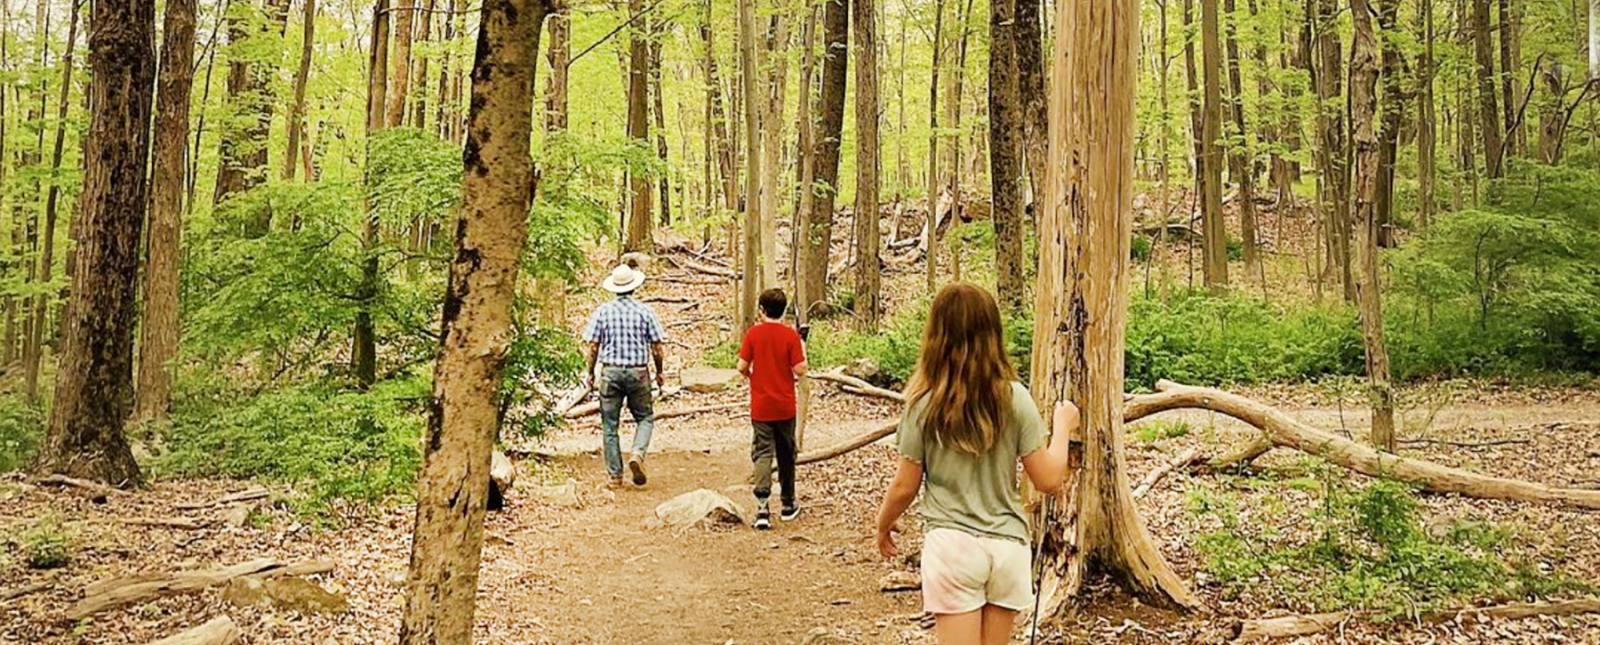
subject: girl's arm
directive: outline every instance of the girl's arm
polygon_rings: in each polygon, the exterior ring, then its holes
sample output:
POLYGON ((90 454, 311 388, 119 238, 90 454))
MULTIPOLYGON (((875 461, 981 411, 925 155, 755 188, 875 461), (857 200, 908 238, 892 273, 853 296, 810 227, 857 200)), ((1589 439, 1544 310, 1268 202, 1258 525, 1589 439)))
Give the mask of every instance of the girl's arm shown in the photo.
POLYGON ((1063 485, 1069 468, 1071 445, 1079 433, 1080 416, 1078 408, 1070 402, 1061 402, 1056 405, 1053 416, 1052 433, 1048 446, 1041 448, 1022 458, 1023 467, 1034 487, 1044 493, 1053 494, 1059 491, 1063 485))
POLYGON ((915 499, 921 485, 924 473, 922 465, 910 459, 902 457, 896 474, 889 486, 877 518, 877 541, 880 552, 885 558, 893 558, 896 549, 892 535, 898 521, 915 499))

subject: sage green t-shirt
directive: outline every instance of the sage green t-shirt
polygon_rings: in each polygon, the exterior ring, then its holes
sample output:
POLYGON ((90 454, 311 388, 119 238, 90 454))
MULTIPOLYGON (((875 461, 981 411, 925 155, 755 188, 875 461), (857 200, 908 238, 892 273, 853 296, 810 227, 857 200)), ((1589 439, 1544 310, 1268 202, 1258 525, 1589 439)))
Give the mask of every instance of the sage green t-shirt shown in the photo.
POLYGON ((927 401, 919 400, 909 408, 899 427, 897 437, 899 451, 906 457, 922 465, 924 469, 924 497, 921 510, 926 530, 945 528, 963 531, 978 536, 1016 541, 1025 544, 1029 542, 1028 522, 1023 513, 1021 495, 1017 480, 1019 460, 1043 446, 1046 439, 1045 424, 1029 392, 1021 383, 1013 383, 1010 414, 995 444, 987 454, 971 455, 942 445, 925 435, 922 421, 927 401))

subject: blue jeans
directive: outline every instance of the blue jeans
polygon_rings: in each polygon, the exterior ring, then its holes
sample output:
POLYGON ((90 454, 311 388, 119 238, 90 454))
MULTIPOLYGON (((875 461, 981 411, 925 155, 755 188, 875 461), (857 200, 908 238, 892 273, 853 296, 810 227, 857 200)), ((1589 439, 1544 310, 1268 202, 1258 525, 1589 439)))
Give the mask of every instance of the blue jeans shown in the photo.
POLYGON ((609 474, 614 478, 622 476, 623 464, 620 452, 618 430, 622 408, 625 402, 637 426, 634 437, 633 452, 643 458, 649 445, 653 427, 653 395, 648 368, 605 367, 602 371, 599 391, 604 457, 609 474))

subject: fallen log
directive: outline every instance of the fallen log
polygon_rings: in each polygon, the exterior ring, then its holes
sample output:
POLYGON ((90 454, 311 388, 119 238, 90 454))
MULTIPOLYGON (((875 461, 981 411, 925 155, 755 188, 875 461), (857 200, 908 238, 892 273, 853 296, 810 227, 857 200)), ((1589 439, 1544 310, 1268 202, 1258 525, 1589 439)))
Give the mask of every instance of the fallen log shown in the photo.
POLYGON ((1274 443, 1268 436, 1260 435, 1251 441, 1237 445, 1227 452, 1205 461, 1205 470, 1212 472, 1218 472, 1246 465, 1275 447, 1274 443))
POLYGON ((1412 484, 1430 493, 1450 493, 1483 499, 1563 504, 1587 508, 1600 508, 1600 491, 1558 488, 1531 482, 1478 474, 1421 460, 1381 453, 1372 448, 1304 424, 1275 409, 1247 398, 1211 388, 1187 386, 1161 380, 1155 394, 1131 397, 1125 405, 1124 419, 1130 420, 1169 410, 1199 407, 1228 415, 1263 430, 1275 445, 1306 452, 1367 476, 1387 478, 1412 484))
POLYGON ((902 393, 875 386, 864 380, 844 374, 836 369, 827 371, 807 374, 808 378, 836 383, 847 391, 904 403, 904 397, 902 393))
POLYGON ((593 390, 592 386, 585 384, 563 396, 558 402, 554 410, 557 414, 564 415, 584 400, 593 390))
POLYGON ((282 575, 307 575, 331 570, 332 563, 317 562, 288 565, 269 558, 253 560, 218 569, 203 571, 140 575, 96 582, 85 589, 85 598, 66 611, 64 617, 70 621, 77 621, 103 611, 166 596, 197 591, 210 587, 225 584, 233 579, 245 576, 276 577, 282 575))
POLYGON ((1495 446, 1532 443, 1527 439, 1506 439, 1477 442, 1459 442, 1421 438, 1415 439, 1403 439, 1397 442, 1401 445, 1439 445, 1463 448, 1496 447, 1495 446))
POLYGON ((899 419, 876 430, 856 437, 834 446, 800 454, 797 458, 797 464, 808 464, 822 461, 836 457, 873 443, 887 436, 894 434, 899 426, 899 419))
POLYGON ((734 402, 736 403, 717 404, 663 411, 655 414, 653 418, 657 420, 696 415, 699 414, 732 410, 745 408, 748 404, 744 402, 734 402))
POLYGON ((153 642, 148 645, 230 645, 240 639, 240 631, 234 622, 227 616, 219 616, 199 626, 153 642))
POLYGON ((689 303, 693 302, 688 297, 680 296, 650 296, 640 300, 640 302, 649 303, 680 304, 689 303))
MULTIPOLYGON (((1341 611, 1318 614, 1291 616, 1267 619, 1242 620, 1234 626, 1235 641, 1245 641, 1306 636, 1329 631, 1353 620, 1362 620, 1376 616, 1370 612, 1341 611)), ((1520 603, 1487 607, 1437 611, 1426 614, 1422 619, 1431 622, 1443 622, 1469 616, 1483 618, 1513 620, 1542 616, 1564 616, 1589 613, 1600 613, 1600 598, 1585 599, 1540 603, 1520 603)))
POLYGON ((0 590, 0 601, 9 601, 50 589, 52 585, 48 583, 32 583, 9 589, 4 590, 0 590))
POLYGON ((77 488, 85 490, 109 497, 128 494, 127 491, 100 483, 58 474, 39 478, 34 482, 38 485, 48 485, 77 488))
POLYGON ((699 262, 688 258, 677 258, 668 254, 665 258, 670 262, 680 268, 705 274, 731 279, 737 279, 738 273, 731 269, 699 262))
POLYGON ((156 517, 138 517, 118 520, 122 523, 131 525, 161 527, 188 530, 199 530, 207 527, 210 523, 198 519, 183 517, 160 518, 156 517))
POLYGON ((198 510, 233 504, 246 501, 251 501, 265 498, 269 496, 269 490, 263 487, 255 487, 242 491, 226 495, 217 499, 203 502, 190 502, 174 504, 174 508, 181 510, 198 510))
POLYGON ((1167 475, 1177 469, 1203 460, 1198 449, 1190 449, 1174 459, 1150 472, 1137 486, 1132 493, 1133 499, 1137 500, 1145 496, 1167 475))

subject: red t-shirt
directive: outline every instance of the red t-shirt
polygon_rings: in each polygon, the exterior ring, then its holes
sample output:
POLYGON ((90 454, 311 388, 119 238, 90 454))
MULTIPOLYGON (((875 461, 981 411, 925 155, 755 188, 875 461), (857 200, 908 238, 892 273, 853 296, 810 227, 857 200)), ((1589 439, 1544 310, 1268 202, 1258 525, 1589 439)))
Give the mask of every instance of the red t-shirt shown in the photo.
POLYGON ((782 323, 763 322, 754 326, 747 332, 738 356, 751 365, 751 417, 753 421, 767 422, 788 420, 796 417, 796 403, 794 367, 806 361, 803 345, 800 337, 794 329, 782 323))

